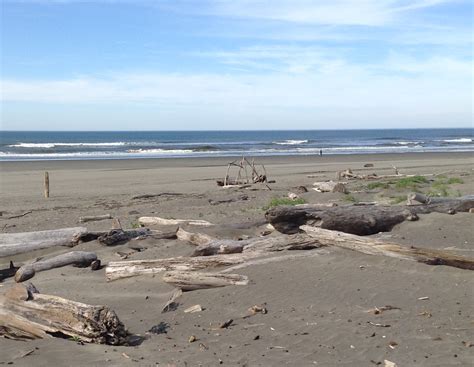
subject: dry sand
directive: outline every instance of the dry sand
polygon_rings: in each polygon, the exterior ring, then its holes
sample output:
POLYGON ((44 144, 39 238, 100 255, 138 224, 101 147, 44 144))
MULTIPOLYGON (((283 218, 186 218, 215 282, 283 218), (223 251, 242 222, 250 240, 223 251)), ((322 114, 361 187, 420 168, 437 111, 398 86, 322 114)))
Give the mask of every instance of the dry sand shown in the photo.
MULTIPOLYGON (((365 255, 335 248, 325 248, 305 252, 303 257, 286 261, 242 268, 235 272, 247 275, 251 281, 249 285, 196 291, 185 293, 177 310, 162 314, 161 310, 173 290, 158 277, 142 276, 106 283, 103 271, 67 267, 39 273, 31 281, 41 292, 92 304, 104 304, 113 308, 130 331, 147 337, 141 345, 133 347, 80 344, 74 341, 54 338, 24 342, 0 339, 0 363, 24 366, 247 366, 383 366, 385 359, 403 366, 471 366, 474 359, 473 312, 473 277, 470 271, 365 255), (242 319, 249 307, 264 302, 269 312, 242 319), (400 308, 373 315, 366 310, 390 304, 400 308), (161 323, 167 326, 167 332, 159 335, 146 333, 151 327, 161 323), (198 313, 183 313, 185 308, 199 303, 205 310, 198 313), (235 320, 228 329, 213 330, 213 326, 229 319, 235 320), (188 343, 190 335, 196 336, 197 342, 188 343), (368 322, 390 326, 378 327, 368 322)), ((366 173, 393 174, 393 164, 403 173, 433 173, 462 178, 463 183, 449 185, 449 193, 474 194, 474 159, 472 154, 454 154, 421 154, 262 158, 257 161, 265 164, 269 178, 276 181, 269 190, 262 186, 257 190, 222 189, 216 186, 215 179, 223 177, 228 159, 180 159, 109 161, 1 162, 1 211, 0 224, 3 232, 17 232, 78 226, 79 216, 109 214, 120 218, 124 227, 133 227, 140 216, 158 216, 172 218, 204 219, 217 224, 231 224, 264 219, 264 207, 275 197, 283 197, 296 186, 303 185, 310 188, 313 182, 335 177, 336 171, 348 168, 366 173), (133 195, 180 192, 186 195, 133 200, 133 195), (45 169, 50 173, 51 197, 44 200, 42 182, 45 169), (236 198, 243 194, 249 195, 247 200, 210 206, 209 201, 236 198), (6 219, 28 211, 33 212, 20 218, 6 219), (363 168, 364 163, 374 163, 374 168, 363 168)), ((421 217, 419 221, 401 223, 390 232, 374 236, 403 244, 454 250, 464 255, 474 256, 473 214, 461 213, 452 216, 434 213, 421 217)), ((394 188, 367 190, 365 182, 350 182, 351 197, 336 193, 321 194, 313 191, 300 195, 309 203, 355 200, 395 201, 407 191, 394 188)), ((163 240, 144 240, 145 251, 130 255, 130 259, 151 259, 189 254, 194 247, 179 241, 163 240)), ((104 263, 119 259, 115 253, 128 250, 127 244, 108 248, 92 242, 79 245, 76 249, 95 251, 104 263)), ((225 228, 210 231, 225 239, 258 234, 263 228, 233 229, 225 228)), ((61 253, 69 249, 55 249, 12 257, 15 263, 30 260, 40 256, 61 253)), ((109 230, 111 220, 87 223, 89 230, 109 230)), ((8 265, 9 259, 0 259, 0 269, 8 265)), ((13 282, 9 279, 0 284, 4 288, 13 282)))

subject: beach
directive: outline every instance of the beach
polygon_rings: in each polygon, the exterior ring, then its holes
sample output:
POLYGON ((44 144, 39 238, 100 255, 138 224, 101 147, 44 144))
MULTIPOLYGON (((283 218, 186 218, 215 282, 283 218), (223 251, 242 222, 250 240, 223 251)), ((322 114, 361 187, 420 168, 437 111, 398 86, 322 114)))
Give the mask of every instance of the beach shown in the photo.
MULTIPOLYGON (((235 272, 248 276, 250 284, 186 292, 180 297, 178 309, 164 313, 160 312, 174 289, 157 275, 145 275, 107 282, 102 269, 94 272, 87 268, 65 267, 37 273, 31 281, 41 293, 56 295, 83 303, 107 305, 114 310, 130 332, 147 337, 139 346, 108 346, 58 338, 39 339, 26 342, 0 339, 0 363, 21 366, 218 366, 378 366, 390 360, 400 366, 469 366, 474 358, 473 320, 474 282, 470 271, 446 266, 433 266, 394 258, 372 256, 329 246, 312 250, 289 260, 243 267, 235 272), (253 305, 264 305, 268 312, 245 317, 253 305), (185 308, 200 304, 204 311, 184 314, 185 308), (148 331, 162 322, 167 332, 156 334, 148 331), (394 307, 377 315, 369 310, 388 305, 394 307), (214 326, 231 319, 231 326, 219 329, 214 326), (189 342, 192 335, 197 341, 189 342)), ((3 233, 34 231, 83 226, 92 231, 105 231, 111 228, 111 219, 79 224, 79 217, 109 214, 120 219, 123 228, 136 228, 140 216, 204 220, 214 223, 213 227, 186 227, 194 232, 202 232, 223 239, 253 238, 260 235, 265 227, 265 211, 272 199, 283 198, 301 185, 309 190, 297 195, 308 204, 377 202, 388 205, 401 205, 412 188, 397 188, 395 184, 369 189, 365 180, 350 180, 347 185, 350 194, 317 192, 311 189, 315 181, 335 180, 337 172, 348 169, 361 174, 391 175, 397 171, 405 175, 426 175, 428 181, 421 186, 425 192, 439 188, 439 181, 450 197, 474 194, 474 158, 472 152, 459 153, 424 153, 257 157, 255 163, 264 165, 269 183, 243 188, 222 188, 215 184, 226 175, 227 164, 235 158, 204 158, 1 162, 0 223, 3 233), (43 198, 44 171, 49 172, 50 198, 43 198), (240 223, 255 223, 247 226, 231 226, 240 223)), ((452 251, 463 256, 474 256, 473 213, 452 214, 434 213, 420 216, 419 220, 401 222, 390 231, 369 236, 405 245, 452 251)), ((189 255, 195 246, 179 240, 148 239, 140 241, 145 250, 129 253, 127 260, 168 258, 189 255)), ((77 245, 73 250, 94 251, 103 263, 120 260, 117 252, 130 252, 127 244, 107 247, 93 241, 77 245)), ((6 268, 11 259, 15 264, 70 251, 63 246, 0 259, 0 268, 6 268)), ((15 282, 7 278, 0 287, 6 287, 15 282)))

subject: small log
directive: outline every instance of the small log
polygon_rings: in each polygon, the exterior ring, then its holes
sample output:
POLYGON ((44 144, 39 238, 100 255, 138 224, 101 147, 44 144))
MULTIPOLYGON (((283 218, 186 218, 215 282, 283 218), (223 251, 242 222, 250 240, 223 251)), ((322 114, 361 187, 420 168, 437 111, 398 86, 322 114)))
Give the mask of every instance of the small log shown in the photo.
POLYGON ((52 269, 69 265, 72 265, 80 267, 88 267, 93 261, 97 260, 96 254, 91 252, 74 251, 63 254, 47 259, 43 259, 34 263, 21 266, 15 274, 15 282, 22 282, 32 278, 35 274, 35 273, 52 269))
POLYGON ((186 271, 191 271, 217 267, 233 265, 241 263, 246 259, 240 255, 220 255, 218 256, 196 257, 180 257, 151 260, 139 260, 117 261, 109 262, 105 269, 105 273, 107 281, 111 281, 124 278, 148 274, 155 274, 167 271, 175 270, 186 271))
POLYGON ((433 198, 429 204, 412 206, 362 206, 350 205, 331 207, 324 207, 320 205, 280 206, 268 210, 265 215, 267 220, 280 232, 290 234, 298 232, 301 225, 307 224, 327 229, 360 235, 367 235, 391 231, 394 226, 406 220, 416 220, 418 214, 427 214, 434 212, 451 214, 455 212, 466 212, 474 206, 474 194, 465 197, 455 198, 433 198))
POLYGON ((22 214, 16 215, 15 215, 7 217, 7 219, 13 219, 22 217, 32 213, 32 211, 28 211, 24 212, 22 214))
POLYGON ((62 229, 32 232, 14 233, 6 233, 0 234, 0 258, 42 249, 58 246, 74 246, 73 238, 78 235, 87 232, 87 229, 83 227, 77 227, 73 228, 66 228, 62 229))
POLYGON ((249 277, 237 274, 217 274, 194 272, 171 271, 164 274, 163 279, 165 282, 173 285, 185 291, 222 287, 230 285, 248 285, 248 278, 249 277))
POLYGON ((15 274, 19 268, 19 267, 14 266, 13 262, 11 260, 9 266, 9 267, 5 269, 0 269, 0 282, 1 282, 5 279, 16 276, 15 275, 15 274))
POLYGON ((167 219, 159 217, 140 217, 138 220, 139 223, 146 226, 149 225, 183 225, 206 226, 212 226, 213 224, 207 221, 203 220, 199 220, 177 219, 167 219))
POLYGON ((128 333, 114 312, 105 306, 88 305, 52 295, 46 295, 35 293, 22 284, 18 284, 5 289, 0 288, 0 335, 10 339, 23 340, 52 337, 77 339, 83 342, 116 345, 126 345, 128 333))
POLYGON ((206 244, 216 239, 214 237, 205 234, 188 232, 183 229, 180 227, 176 233, 177 239, 188 242, 194 245, 201 245, 206 244))
POLYGON ((79 218, 79 222, 83 223, 86 222, 95 221, 99 221, 103 220, 112 219, 112 216, 109 214, 104 214, 106 215, 90 216, 83 216, 79 218))
POLYGON ((474 258, 460 256, 451 252, 426 248, 407 247, 394 243, 386 242, 367 237, 363 237, 336 231, 326 230, 305 225, 300 228, 310 236, 313 237, 320 243, 329 246, 335 246, 371 255, 380 255, 402 259, 415 261, 430 265, 443 265, 470 270, 474 270, 474 258))
POLYGON ((191 256, 207 256, 223 254, 228 254, 241 253, 245 246, 249 244, 249 242, 245 240, 241 241, 229 240, 215 240, 205 244, 198 245, 191 256))
POLYGON ((321 192, 334 192, 347 193, 347 189, 345 185, 345 183, 341 182, 327 181, 329 182, 316 182, 313 184, 314 188, 312 188, 316 191, 321 192))
POLYGON ((110 246, 121 244, 135 238, 142 236, 147 236, 151 235, 151 231, 147 228, 141 228, 136 230, 131 230, 113 229, 106 233, 98 237, 98 241, 103 244, 110 246))

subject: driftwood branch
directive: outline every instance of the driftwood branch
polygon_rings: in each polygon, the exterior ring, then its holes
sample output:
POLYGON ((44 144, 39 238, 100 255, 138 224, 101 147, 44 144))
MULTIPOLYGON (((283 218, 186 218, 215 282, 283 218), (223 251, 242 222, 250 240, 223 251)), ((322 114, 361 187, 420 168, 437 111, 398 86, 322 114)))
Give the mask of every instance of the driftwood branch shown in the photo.
POLYGON ((418 214, 428 214, 432 212, 436 212, 452 214, 456 212, 465 212, 474 207, 474 195, 457 198, 448 198, 441 200, 434 200, 428 204, 404 206, 357 206, 351 205, 331 207, 327 207, 316 205, 281 206, 270 209, 266 213, 266 219, 280 232, 289 234, 298 232, 300 226, 306 224, 322 228, 360 235, 367 235, 390 231, 395 225, 407 220, 416 220, 418 214))
POLYGON ((237 274, 220 274, 193 272, 171 271, 164 274, 163 279, 165 282, 173 285, 185 291, 190 291, 200 289, 222 287, 230 285, 248 285, 248 278, 245 276, 237 274))
POLYGON ((14 233, 6 233, 0 234, 0 257, 4 257, 41 249, 58 246, 74 246, 73 238, 78 235, 87 231, 87 229, 83 227, 76 227, 74 228, 66 228, 62 229, 32 232, 14 233))
POLYGON ((402 259, 415 261, 431 265, 444 265, 463 269, 474 270, 474 258, 459 256, 453 253, 446 251, 424 248, 408 247, 393 243, 382 241, 367 237, 363 237, 340 232, 317 228, 305 225, 300 228, 320 243, 329 246, 335 246, 371 255, 380 255, 402 259))
POLYGON ((69 265, 72 265, 80 267, 85 267, 90 266, 93 261, 97 260, 96 254, 91 252, 75 251, 66 253, 51 258, 38 261, 37 262, 21 266, 15 274, 15 282, 22 282, 31 278, 38 272, 52 269, 69 265))
POLYGON ((34 293, 24 285, 17 284, 9 288, 0 291, 0 335, 11 339, 24 340, 51 337, 65 337, 76 338, 82 341, 102 344, 121 345, 126 343, 127 332, 115 313, 107 307, 84 304, 56 296, 34 293))

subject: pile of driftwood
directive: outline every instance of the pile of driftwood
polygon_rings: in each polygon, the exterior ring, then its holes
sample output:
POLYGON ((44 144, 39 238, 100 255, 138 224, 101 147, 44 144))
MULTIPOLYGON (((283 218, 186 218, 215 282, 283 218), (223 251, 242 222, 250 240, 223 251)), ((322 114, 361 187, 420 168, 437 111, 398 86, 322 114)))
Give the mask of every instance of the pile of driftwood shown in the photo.
POLYGON ((259 171, 255 162, 253 158, 250 162, 246 157, 242 157, 242 159, 233 161, 228 164, 226 173, 223 180, 217 180, 217 185, 226 187, 227 186, 244 185, 256 183, 263 183, 267 182, 267 173, 264 164, 260 165, 262 171, 259 171), (230 174, 232 169, 237 169, 237 173, 233 178, 230 174))
MULTIPOLYGON (((456 255, 452 252, 402 245, 362 236, 390 230, 397 224, 405 220, 417 220, 419 215, 435 212, 450 214, 468 211, 474 207, 474 195, 453 199, 427 198, 419 194, 409 195, 410 205, 400 206, 362 206, 348 205, 332 207, 317 205, 283 206, 270 209, 266 214, 268 228, 262 236, 240 240, 216 238, 207 234, 187 231, 182 228, 171 232, 163 232, 146 228, 127 230, 116 228, 106 232, 90 232, 81 227, 49 231, 9 234, 0 234, 0 258, 7 258, 13 255, 50 247, 66 246, 73 247, 78 243, 95 240, 107 246, 122 244, 136 238, 175 239, 195 246, 190 256, 140 260, 112 261, 105 265, 106 281, 114 281, 129 277, 161 274, 161 280, 177 288, 172 297, 162 310, 169 310, 172 302, 184 292, 200 289, 229 286, 246 286, 249 282, 248 277, 234 272, 243 267, 284 260, 307 255, 307 251, 334 246, 371 255, 386 256, 433 265, 443 265, 464 269, 474 270, 474 258, 456 255)), ((94 252, 72 251, 67 253, 17 266, 10 262, 9 267, 0 271, 0 280, 13 277, 18 284, 0 288, 0 335, 15 339, 28 339, 54 336, 78 338, 82 341, 123 345, 128 343, 129 333, 112 310, 104 306, 87 305, 51 295, 42 295, 33 287, 24 286, 21 282, 32 277, 38 272, 69 265, 84 267, 88 266, 96 270, 102 267, 94 252)), ((172 224, 191 226, 209 227, 214 225, 208 222, 176 219, 172 224)), ((156 216, 153 220, 140 218, 143 224, 170 225, 156 216)))

